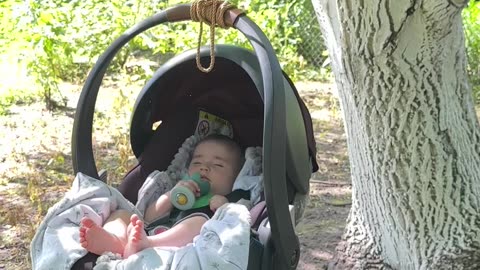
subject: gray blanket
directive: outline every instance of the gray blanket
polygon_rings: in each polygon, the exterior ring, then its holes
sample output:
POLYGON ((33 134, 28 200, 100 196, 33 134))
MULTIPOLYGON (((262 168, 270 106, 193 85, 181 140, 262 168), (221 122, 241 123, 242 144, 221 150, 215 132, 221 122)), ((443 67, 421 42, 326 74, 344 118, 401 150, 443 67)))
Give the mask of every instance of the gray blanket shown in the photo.
MULTIPOLYGON (((238 204, 226 204, 217 210, 213 218, 205 223, 199 236, 195 237, 193 243, 181 248, 171 249, 158 247, 146 249, 124 260, 110 253, 100 257, 94 269, 199 269, 247 269, 248 261, 250 233, 250 214, 245 206, 238 204)), ((38 229, 31 243, 31 253, 32 269, 70 269, 77 260, 88 253, 79 243, 79 224, 82 217, 89 216, 98 224, 102 224, 113 210, 120 209, 127 209, 142 216, 141 212, 127 200, 115 189, 100 181, 79 173, 74 180, 71 190, 57 203, 51 207, 38 229)))

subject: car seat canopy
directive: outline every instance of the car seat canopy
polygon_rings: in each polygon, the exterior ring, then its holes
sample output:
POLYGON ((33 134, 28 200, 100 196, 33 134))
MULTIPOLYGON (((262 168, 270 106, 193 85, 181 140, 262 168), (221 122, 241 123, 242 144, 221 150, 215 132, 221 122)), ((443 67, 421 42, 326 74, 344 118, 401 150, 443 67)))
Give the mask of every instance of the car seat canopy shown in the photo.
MULTIPOLYGON (((234 136, 242 146, 262 145, 263 117, 263 101, 260 93, 257 89, 262 84, 257 73, 258 67, 255 56, 248 51, 234 46, 217 46, 215 68, 208 74, 202 72, 197 69, 195 63, 195 51, 189 51, 173 58, 162 66, 145 86, 137 98, 131 123, 131 141, 133 151, 137 157, 142 153, 146 143, 153 133, 152 127, 153 123, 165 120, 170 116, 186 110, 197 109, 203 109, 207 111, 230 121, 234 127, 234 136), (244 132, 244 125, 257 127, 255 132, 244 132)), ((204 56, 201 60, 208 61, 208 57, 204 56)), ((202 55, 209 52, 202 50, 202 55)))
MULTIPOLYGON (((196 123, 196 118, 199 110, 204 110, 228 120, 233 126, 234 138, 242 147, 255 146, 263 146, 263 127, 269 123, 264 123, 264 113, 265 109, 260 67, 256 55, 250 51, 236 46, 224 45, 216 45, 215 50, 216 56, 215 67, 210 73, 204 73, 198 70, 195 63, 196 51, 190 50, 174 57, 161 66, 140 93, 137 99, 132 117, 130 135, 133 152, 139 158, 145 150, 146 145, 150 140, 155 132, 152 128, 153 123, 169 121, 176 129, 185 130, 185 125, 190 131, 184 134, 174 143, 157 141, 156 144, 165 144, 161 148, 170 147, 169 153, 173 153, 187 136, 191 135, 196 123), (189 114, 184 124, 170 122, 183 120, 170 120, 173 116, 189 114)), ((310 115, 289 78, 284 74, 283 88, 274 91, 285 91, 287 100, 285 107, 287 119, 282 131, 287 133, 287 160, 286 169, 289 182, 296 190, 306 194, 308 190, 309 175, 318 168, 315 159, 315 143, 312 130, 310 115)), ((209 61, 209 51, 205 46, 200 52, 201 61, 205 62, 209 61)), ((155 165, 151 169, 165 169, 165 163, 159 166, 155 165)), ((143 173, 144 177, 150 173, 150 169, 143 173)), ((170 133, 169 138, 175 137, 175 133, 170 133)))

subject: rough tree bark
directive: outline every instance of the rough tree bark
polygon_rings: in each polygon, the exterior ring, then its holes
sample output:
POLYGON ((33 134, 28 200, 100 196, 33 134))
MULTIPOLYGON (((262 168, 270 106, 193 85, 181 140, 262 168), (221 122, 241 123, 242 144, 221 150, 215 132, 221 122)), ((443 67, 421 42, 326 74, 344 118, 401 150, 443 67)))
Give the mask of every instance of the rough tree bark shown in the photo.
POLYGON ((467 4, 468 0, 312 0, 315 8, 330 55, 338 89, 345 123, 353 186, 353 202, 346 229, 334 260, 330 265, 332 269, 480 269, 480 127, 476 116, 470 87, 467 82, 465 49, 460 10, 467 4))

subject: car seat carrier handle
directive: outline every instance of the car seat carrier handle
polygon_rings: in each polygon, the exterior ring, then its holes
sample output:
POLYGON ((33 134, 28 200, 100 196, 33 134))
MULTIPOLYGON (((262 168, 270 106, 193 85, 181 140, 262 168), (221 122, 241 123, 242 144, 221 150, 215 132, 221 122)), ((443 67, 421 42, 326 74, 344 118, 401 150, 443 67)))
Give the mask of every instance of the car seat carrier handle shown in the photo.
MULTIPOLYGON (((283 83, 283 75, 278 60, 268 39, 259 27, 246 16, 241 16, 240 10, 232 9, 225 13, 225 21, 244 34, 252 45, 260 65, 264 89, 262 94, 264 103, 263 166, 265 195, 272 233, 271 242, 274 248, 274 253, 267 263, 262 264, 269 269, 295 269, 298 263, 300 251, 298 238, 295 233, 289 212, 286 176, 285 170, 286 164, 286 147, 287 139, 285 127, 286 123, 285 93, 283 83)), ((92 147, 92 132, 93 118, 96 100, 100 86, 109 64, 122 47, 139 34, 159 24, 190 19, 190 4, 184 4, 160 12, 146 19, 129 29, 109 46, 105 52, 101 55, 89 74, 82 90, 77 107, 72 134, 72 160, 75 173, 81 172, 92 177, 98 178, 98 173, 95 163, 92 147)))
POLYGON ((263 166, 265 197, 267 205, 269 219, 272 231, 272 241, 275 249, 272 264, 272 269, 296 269, 299 259, 300 253, 299 240, 295 233, 291 219, 289 210, 286 175, 286 146, 287 142, 286 129, 286 100, 283 82, 283 74, 273 48, 266 36, 258 26, 246 16, 242 16, 237 21, 234 26, 248 38, 252 45, 257 56, 261 70, 264 88, 264 111, 263 166))
MULTIPOLYGON (((191 4, 182 4, 170 9, 165 10, 168 22, 172 22, 183 21, 192 19, 190 14, 191 8, 191 4)), ((233 27, 236 21, 239 16, 244 14, 243 10, 236 8, 231 8, 224 13, 223 22, 226 27, 233 27)), ((221 2, 223 1, 219 1, 219 3, 221 2)), ((205 12, 208 13, 209 11, 205 12)))

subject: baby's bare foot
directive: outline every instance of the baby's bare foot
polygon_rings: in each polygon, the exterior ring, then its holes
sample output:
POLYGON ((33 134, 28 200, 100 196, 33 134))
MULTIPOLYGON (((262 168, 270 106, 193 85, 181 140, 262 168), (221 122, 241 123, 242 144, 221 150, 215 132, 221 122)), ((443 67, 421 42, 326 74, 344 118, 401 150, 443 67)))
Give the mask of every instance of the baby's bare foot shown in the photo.
POLYGON ((142 250, 151 246, 150 242, 144 229, 144 225, 143 221, 141 221, 137 215, 133 214, 131 217, 131 222, 129 228, 129 233, 127 243, 124 250, 124 258, 126 258, 133 254, 134 254, 142 250))
POLYGON ((125 244, 118 238, 112 234, 111 234, 95 223, 89 218, 85 217, 81 220, 80 235, 80 245, 90 252, 98 255, 102 255, 105 252, 109 251, 114 253, 123 254, 125 244))

